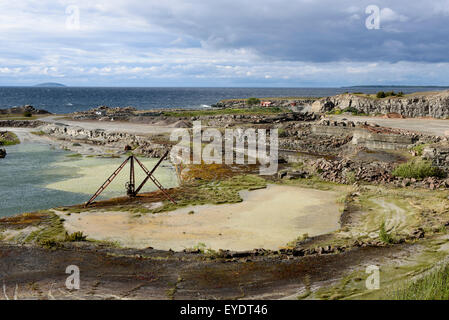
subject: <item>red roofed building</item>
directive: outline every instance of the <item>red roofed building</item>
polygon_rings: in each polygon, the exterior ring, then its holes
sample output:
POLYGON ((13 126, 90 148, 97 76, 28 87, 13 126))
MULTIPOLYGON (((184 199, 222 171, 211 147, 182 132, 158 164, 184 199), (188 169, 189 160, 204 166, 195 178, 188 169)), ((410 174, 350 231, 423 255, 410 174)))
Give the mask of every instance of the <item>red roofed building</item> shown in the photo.
POLYGON ((262 107, 270 107, 272 103, 273 102, 267 101, 262 101, 261 104, 262 107))

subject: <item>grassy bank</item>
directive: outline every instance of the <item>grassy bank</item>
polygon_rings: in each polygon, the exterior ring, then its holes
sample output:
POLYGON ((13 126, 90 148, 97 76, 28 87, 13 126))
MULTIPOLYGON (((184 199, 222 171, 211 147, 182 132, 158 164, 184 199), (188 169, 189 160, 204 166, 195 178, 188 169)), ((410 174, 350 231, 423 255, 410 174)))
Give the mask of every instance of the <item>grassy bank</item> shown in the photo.
POLYGON ((27 116, 20 114, 0 114, 0 120, 36 120, 42 117, 42 115, 33 115, 27 116))
POLYGON ((387 297, 387 299, 396 300, 449 300, 449 266, 445 265, 427 274, 421 278, 414 281, 407 282, 403 287, 391 292, 387 297))
POLYGON ((393 176, 405 178, 423 179, 427 177, 441 177, 439 178, 445 177, 445 173, 437 167, 433 166, 431 162, 420 159, 413 159, 405 163, 400 165, 392 172, 393 176))
POLYGON ((219 115, 243 115, 266 114, 273 114, 285 112, 288 112, 289 110, 285 108, 275 107, 265 108, 256 107, 252 108, 240 108, 218 109, 197 110, 175 111, 164 111, 163 116, 180 117, 210 116, 219 115))

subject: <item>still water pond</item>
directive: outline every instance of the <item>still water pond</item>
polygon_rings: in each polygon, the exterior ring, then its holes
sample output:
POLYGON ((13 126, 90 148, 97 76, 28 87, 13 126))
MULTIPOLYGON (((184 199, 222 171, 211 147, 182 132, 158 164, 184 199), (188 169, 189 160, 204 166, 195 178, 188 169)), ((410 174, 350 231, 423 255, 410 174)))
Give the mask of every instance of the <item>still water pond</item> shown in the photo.
MULTIPOLYGON (((6 147, 8 155, 4 159, 0 159, 0 216, 7 216, 65 205, 71 205, 85 202, 122 162, 124 158, 107 159, 92 157, 73 157, 71 152, 60 150, 46 144, 32 143, 23 143, 18 145, 6 147)), ((128 178, 128 165, 98 199, 102 199, 124 195, 125 184, 128 178)), ((156 171, 155 175, 164 186, 169 187, 176 186, 177 182, 175 174, 169 163, 163 163, 161 167, 156 171)), ((158 160, 147 159, 142 161, 147 168, 151 169, 158 160)), ((151 182, 144 187, 143 192, 148 192, 157 189, 151 182)), ((136 170, 136 178, 137 182, 141 181, 145 175, 140 170, 136 170)))

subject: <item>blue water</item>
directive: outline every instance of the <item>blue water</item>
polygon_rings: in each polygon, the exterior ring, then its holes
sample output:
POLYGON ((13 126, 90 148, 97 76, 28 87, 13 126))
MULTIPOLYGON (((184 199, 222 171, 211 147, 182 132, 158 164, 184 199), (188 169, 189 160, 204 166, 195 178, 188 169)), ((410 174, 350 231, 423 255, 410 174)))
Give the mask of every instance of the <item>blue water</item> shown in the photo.
MULTIPOLYGON (((68 156, 73 153, 58 149, 47 144, 25 142, 14 146, 6 146, 7 154, 6 158, 0 160, 0 217, 69 205, 79 204, 87 201, 118 166, 123 162, 124 158, 116 159, 85 157, 81 158, 68 156), (83 173, 83 169, 87 169, 89 173, 83 173)), ((114 181, 97 199, 105 199, 125 195, 125 184, 128 178, 128 165, 114 181)), ((176 187, 177 181, 173 169, 164 162, 158 169, 154 176, 167 188, 176 187)), ((148 169, 156 165, 157 159, 140 159, 148 169)), ((141 182, 145 176, 142 170, 138 168, 136 172, 136 181, 141 182)), ((141 192, 150 192, 157 189, 152 183, 148 183, 141 192)))
POLYGON ((86 202, 86 195, 75 193, 49 189, 45 188, 46 184, 62 180, 73 174, 69 172, 58 171, 57 168, 49 169, 51 164, 62 159, 69 153, 65 151, 52 149, 50 146, 44 144, 24 143, 24 144, 6 147, 8 154, 5 158, 0 160, 0 217, 19 213, 28 212, 60 206, 86 202))
POLYGON ((132 106, 138 109, 167 108, 198 108, 214 104, 223 99, 261 97, 299 96, 316 97, 329 96, 349 91, 354 92, 374 93, 380 91, 401 91, 408 93, 419 91, 428 91, 443 90, 443 87, 362 87, 340 88, 109 88, 91 87, 87 88, 75 87, 57 87, 53 88, 35 87, 0 87, 0 109, 9 107, 27 105, 27 104, 59 114, 85 110, 102 105, 113 107, 119 107, 132 106))

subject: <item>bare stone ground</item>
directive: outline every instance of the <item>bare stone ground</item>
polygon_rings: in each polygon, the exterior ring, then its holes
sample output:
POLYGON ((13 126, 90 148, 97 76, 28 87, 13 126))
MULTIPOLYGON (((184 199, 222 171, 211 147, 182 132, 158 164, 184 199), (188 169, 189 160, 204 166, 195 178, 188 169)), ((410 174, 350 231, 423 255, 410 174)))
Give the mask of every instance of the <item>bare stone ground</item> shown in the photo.
POLYGON ((157 249, 179 251, 202 244, 207 248, 215 250, 224 249, 242 251, 258 248, 277 250, 302 235, 315 236, 332 232, 339 228, 340 211, 336 201, 338 192, 308 189, 291 186, 270 185, 268 188, 244 193, 243 202, 235 204, 207 205, 181 208, 175 211, 158 214, 147 214, 140 217, 133 217, 129 212, 110 212, 106 211, 88 212, 66 216, 63 211, 58 213, 65 219, 64 226, 69 233, 81 231, 91 239, 115 241, 126 247, 139 248, 153 247, 157 249))

